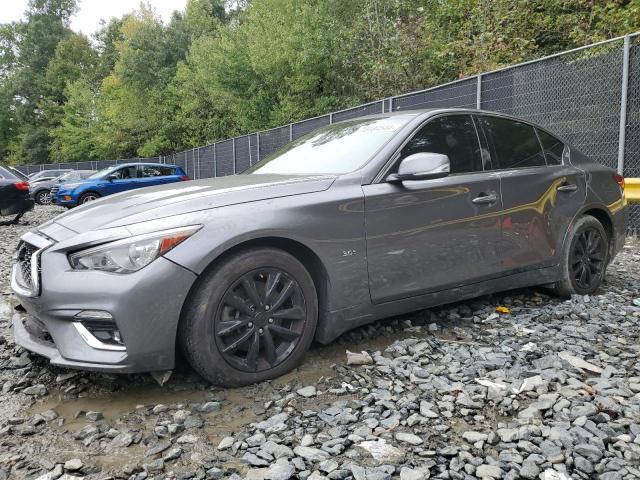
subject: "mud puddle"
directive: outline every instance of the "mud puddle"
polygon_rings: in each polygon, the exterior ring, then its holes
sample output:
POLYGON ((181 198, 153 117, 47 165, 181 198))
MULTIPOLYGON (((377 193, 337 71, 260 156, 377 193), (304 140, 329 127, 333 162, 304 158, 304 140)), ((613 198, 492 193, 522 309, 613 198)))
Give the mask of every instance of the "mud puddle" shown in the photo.
POLYGON ((126 422, 125 415, 152 406, 162 404, 172 407, 182 404, 201 403, 210 400, 220 401, 223 407, 216 415, 215 429, 207 429, 209 434, 237 429, 241 424, 248 424, 265 411, 263 405, 271 396, 272 391, 279 390, 287 385, 300 386, 315 384, 322 378, 332 378, 335 374, 334 365, 344 364, 346 360, 345 350, 357 351, 366 350, 372 351, 383 350, 394 341, 409 336, 409 332, 399 331, 392 334, 379 336, 354 342, 335 342, 329 345, 314 345, 299 368, 273 381, 251 386, 233 389, 211 387, 203 389, 203 384, 188 383, 183 374, 175 375, 164 388, 153 384, 137 385, 127 385, 126 381, 120 381, 122 388, 116 391, 98 392, 76 398, 70 398, 61 391, 52 391, 45 399, 34 404, 28 411, 32 415, 48 410, 54 410, 64 421, 62 428, 69 431, 77 431, 88 423, 82 412, 94 411, 102 413, 104 420, 110 423, 121 421, 126 422), (224 421, 225 414, 233 414, 234 420, 228 422, 224 421), (241 419, 236 418, 236 413, 241 413, 241 419))

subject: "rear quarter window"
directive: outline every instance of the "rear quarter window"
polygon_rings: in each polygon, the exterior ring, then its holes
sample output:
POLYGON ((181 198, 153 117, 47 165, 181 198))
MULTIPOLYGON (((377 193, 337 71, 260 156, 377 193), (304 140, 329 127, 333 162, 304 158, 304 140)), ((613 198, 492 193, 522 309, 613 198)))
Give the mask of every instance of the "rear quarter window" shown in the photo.
POLYGON ((540 139, 546 160, 548 165, 559 165, 563 163, 563 159, 566 154, 565 151, 567 148, 563 142, 543 130, 537 129, 537 132, 540 139))
POLYGON ((524 123, 508 119, 497 117, 481 116, 479 120, 485 133, 491 149, 493 168, 506 169, 534 167, 546 165, 544 155, 534 127, 524 123))

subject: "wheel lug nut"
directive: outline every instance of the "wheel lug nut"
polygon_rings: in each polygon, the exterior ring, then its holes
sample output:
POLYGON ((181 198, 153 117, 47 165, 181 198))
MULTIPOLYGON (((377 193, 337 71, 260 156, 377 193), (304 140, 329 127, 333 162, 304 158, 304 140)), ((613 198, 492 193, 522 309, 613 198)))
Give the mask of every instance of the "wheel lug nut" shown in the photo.
POLYGON ((264 306, 265 311, 271 310, 270 309, 270 305, 265 305, 265 308, 264 306))
POLYGON ((261 327, 258 331, 259 334, 262 334, 263 333, 263 329, 261 327))
POLYGON ((251 322, 248 323, 248 328, 252 328, 253 327, 253 323, 251 322))
POLYGON ((274 319, 273 318, 269 318, 268 321, 268 323, 272 324, 274 321, 274 319))

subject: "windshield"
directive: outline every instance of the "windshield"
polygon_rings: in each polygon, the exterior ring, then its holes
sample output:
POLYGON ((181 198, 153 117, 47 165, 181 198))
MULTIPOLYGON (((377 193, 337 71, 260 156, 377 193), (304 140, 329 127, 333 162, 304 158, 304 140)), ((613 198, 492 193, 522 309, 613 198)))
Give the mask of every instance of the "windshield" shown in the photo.
POLYGON ((111 166, 98 171, 86 178, 91 179, 99 179, 107 175, 111 172, 115 170, 118 166, 111 166))
POLYGON ((414 115, 400 115, 385 118, 349 121, 321 128, 293 141, 247 170, 246 174, 342 174, 351 172, 363 166, 414 115))

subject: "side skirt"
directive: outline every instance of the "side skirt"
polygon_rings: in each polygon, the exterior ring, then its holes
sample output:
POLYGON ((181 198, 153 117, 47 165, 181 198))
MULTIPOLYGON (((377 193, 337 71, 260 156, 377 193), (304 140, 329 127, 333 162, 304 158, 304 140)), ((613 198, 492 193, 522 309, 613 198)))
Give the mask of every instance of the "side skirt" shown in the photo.
POLYGON ((495 279, 466 285, 423 295, 379 304, 368 303, 337 311, 321 313, 321 320, 316 333, 316 340, 324 344, 329 343, 343 333, 354 328, 365 325, 380 319, 413 312, 446 304, 465 300, 493 293, 532 286, 551 284, 557 281, 560 275, 558 267, 548 267, 530 271, 505 276, 495 279))

